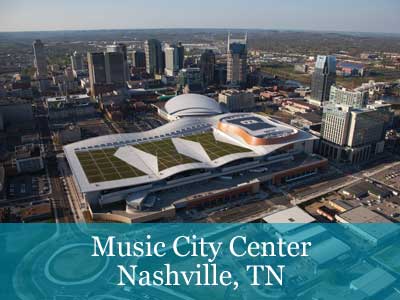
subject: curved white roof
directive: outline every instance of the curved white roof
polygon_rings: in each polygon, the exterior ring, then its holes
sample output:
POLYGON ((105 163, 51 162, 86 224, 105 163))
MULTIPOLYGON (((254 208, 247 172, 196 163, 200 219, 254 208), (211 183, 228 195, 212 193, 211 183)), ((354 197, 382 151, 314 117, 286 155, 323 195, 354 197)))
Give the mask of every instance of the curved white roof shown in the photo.
POLYGON ((195 94, 183 94, 170 99, 165 105, 165 109, 168 114, 179 117, 190 116, 198 116, 202 115, 207 116, 219 114, 223 113, 223 112, 218 102, 211 98, 203 95, 195 94))
MULTIPOLYGON (((247 144, 238 137, 229 135, 217 129, 217 125, 221 119, 239 114, 233 113, 214 116, 183 118, 146 132, 129 133, 108 135, 88 139, 64 146, 65 155, 71 169, 82 192, 96 191, 148 184, 167 178, 175 174, 194 169, 213 169, 224 165, 230 162, 244 158, 252 158, 267 155, 280 148, 292 143, 308 140, 317 139, 310 134, 300 130, 296 139, 275 144, 256 146, 247 144), (144 174, 125 178, 97 182, 89 182, 83 166, 78 157, 76 152, 85 151, 94 151, 107 148, 117 149, 113 156, 132 166, 144 174), (193 161, 171 166, 160 171, 158 167, 158 159, 156 155, 138 149, 137 145, 149 142, 156 142, 170 139, 177 153, 193 159, 193 161), (246 152, 236 151, 229 152, 217 158, 212 158, 206 153, 207 143, 203 144, 181 138, 207 132, 212 132, 216 141, 241 147, 250 150, 246 152)), ((284 126, 277 120, 268 120, 276 126, 284 126)), ((240 114, 240 116, 258 116, 251 114, 240 114)))

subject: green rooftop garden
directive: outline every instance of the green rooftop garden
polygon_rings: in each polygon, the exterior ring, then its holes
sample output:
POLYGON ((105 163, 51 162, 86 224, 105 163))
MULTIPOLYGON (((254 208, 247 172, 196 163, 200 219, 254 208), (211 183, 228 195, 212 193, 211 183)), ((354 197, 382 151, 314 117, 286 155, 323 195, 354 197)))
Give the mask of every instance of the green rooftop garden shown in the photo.
POLYGON ((142 176, 146 174, 114 156, 115 151, 116 152, 117 148, 113 148, 109 149, 95 150, 89 151, 85 151, 75 152, 85 173, 89 182, 90 183, 94 183, 99 182, 116 180, 142 176))
POLYGON ((211 160, 214 160, 224 156, 232 154, 239 153, 252 152, 249 149, 230 144, 222 142, 215 140, 214 136, 212 132, 205 132, 207 133, 198 134, 190 136, 183 137, 183 139, 200 143, 208 155, 211 160))
POLYGON ((167 139, 161 141, 149 142, 137 145, 134 145, 134 147, 140 150, 153 155, 158 158, 158 165, 159 171, 161 171, 178 165, 197 162, 197 161, 191 158, 184 155, 178 153, 174 145, 173 144, 171 139, 167 139))

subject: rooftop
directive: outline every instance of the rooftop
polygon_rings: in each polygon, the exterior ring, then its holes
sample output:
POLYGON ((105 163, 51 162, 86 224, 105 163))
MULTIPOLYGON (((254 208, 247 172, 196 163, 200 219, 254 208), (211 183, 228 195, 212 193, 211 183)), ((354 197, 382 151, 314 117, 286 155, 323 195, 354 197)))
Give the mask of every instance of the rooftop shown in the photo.
POLYGON ((165 109, 168 114, 174 116, 178 117, 197 116, 202 115, 200 116, 214 115, 223 113, 221 106, 213 99, 209 97, 203 95, 195 94, 184 94, 171 98, 165 105, 165 109))
MULTIPOLYGON (((89 182, 92 183, 116 180, 142 176, 147 175, 146 168, 140 167, 139 161, 130 163, 130 159, 124 159, 124 154, 120 155, 115 155, 118 150, 125 147, 118 148, 114 147, 105 149, 93 150, 76 151, 76 154, 89 182), (138 165, 137 169, 132 165, 138 165)), ((180 165, 200 162, 191 157, 179 153, 171 138, 130 145, 132 147, 155 157, 157 161, 158 172, 180 165)), ((216 140, 212 132, 207 132, 183 137, 184 140, 199 142, 211 160, 214 160, 227 155, 237 153, 252 152, 248 149, 222 142, 216 140)), ((147 164, 152 163, 148 160, 147 164)), ((131 149, 127 151, 135 151, 131 149)))
POLYGON ((315 221, 315 219, 307 213, 297 206, 289 208, 264 217, 263 220, 267 223, 272 223, 272 224, 276 223, 277 224, 272 226, 280 233, 285 233, 299 228, 305 224, 311 223, 315 221))
POLYGON ((158 161, 158 167, 159 171, 161 171, 173 167, 177 165, 196 162, 196 160, 184 155, 180 154, 175 147, 170 138, 165 140, 157 141, 140 144, 133 146, 140 150, 153 155, 157 157, 158 161))
POLYGON ((376 268, 356 279, 352 281, 350 286, 352 289, 359 290, 366 294, 367 296, 371 297, 375 295, 379 292, 388 287, 396 281, 394 277, 384 270, 380 268, 376 268))
POLYGON ((319 265, 322 265, 331 261, 343 255, 351 250, 349 246, 341 241, 333 237, 325 240, 315 245, 309 249, 309 255, 312 260, 319 265))
POLYGON ((342 213, 338 216, 343 219, 349 223, 391 223, 391 221, 389 220, 377 213, 368 209, 368 208, 361 206, 359 206, 342 213))
POLYGON ((236 153, 240 153, 251 152, 249 149, 230 144, 222 142, 216 140, 212 132, 208 132, 206 133, 198 134, 190 136, 183 137, 183 139, 190 141, 197 142, 202 146, 211 160, 214 160, 224 156, 236 153))
POLYGON ((268 155, 278 149, 295 142, 316 139, 312 135, 263 116, 249 113, 233 114, 220 115, 190 116, 183 118, 179 118, 152 130, 134 133, 104 135, 84 140, 64 146, 64 151, 69 164, 82 192, 98 191, 147 184, 168 178, 179 173, 197 169, 208 169, 217 168, 232 162, 244 159, 251 159, 268 155), (249 144, 233 133, 227 133, 219 129, 220 119, 235 115, 244 118, 261 118, 263 122, 273 128, 280 128, 297 132, 297 134, 287 139, 278 139, 269 144, 255 145, 249 144))
POLYGON ((80 151, 76 153, 76 154, 89 182, 89 183, 93 183, 105 181, 109 181, 141 176, 145 175, 143 172, 137 169, 120 159, 114 156, 114 155, 117 150, 116 148, 111 148, 107 149, 103 149, 90 151, 80 151))
POLYGON ((239 114, 235 115, 232 115, 221 119, 221 123, 229 124, 241 129, 245 131, 249 134, 254 137, 263 138, 277 138, 284 137, 296 134, 296 130, 295 129, 276 122, 273 122, 266 118, 261 116, 245 114, 239 114))

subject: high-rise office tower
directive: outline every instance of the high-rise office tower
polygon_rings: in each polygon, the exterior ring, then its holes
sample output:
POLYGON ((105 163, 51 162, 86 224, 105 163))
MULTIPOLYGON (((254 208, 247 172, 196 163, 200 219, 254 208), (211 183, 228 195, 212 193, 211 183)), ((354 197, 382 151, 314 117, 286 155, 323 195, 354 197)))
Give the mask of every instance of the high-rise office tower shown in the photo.
POLYGON ((36 73, 35 74, 36 78, 41 79, 46 79, 48 74, 47 73, 47 62, 43 43, 39 40, 35 40, 33 43, 34 59, 34 65, 36 69, 36 73))
POLYGON ((318 56, 317 59, 314 72, 312 76, 311 87, 312 91, 311 92, 310 102, 317 105, 322 105, 329 100, 331 86, 336 83, 336 57, 328 55, 330 56, 318 56))
POLYGON ((179 54, 178 49, 176 45, 168 45, 164 48, 165 56, 165 74, 168 76, 174 76, 178 73, 179 69, 179 54))
POLYGON ((329 101, 330 103, 346 105, 356 108, 362 108, 366 106, 368 102, 368 95, 366 91, 349 90, 345 88, 332 85, 330 89, 330 94, 329 101))
POLYGON ((200 60, 200 70, 203 81, 205 85, 208 85, 214 82, 215 62, 215 55, 213 51, 211 50, 206 50, 206 51, 202 53, 200 60))
POLYGON ((73 70, 75 71, 82 70, 86 69, 83 57, 84 56, 75 51, 71 57, 70 56, 72 69, 73 70))
POLYGON ((331 104, 329 105, 325 105, 323 111, 323 117, 321 131, 321 137, 325 140, 335 144, 339 146, 345 146, 347 142, 347 139, 350 121, 351 113, 351 108, 347 106, 343 106, 331 104))
POLYGON ((96 93, 95 89, 95 85, 101 84, 105 84, 107 82, 106 73, 105 58, 104 53, 88 53, 87 57, 88 63, 89 81, 90 83, 91 93, 93 97, 96 93))
POLYGON ((358 163, 369 159, 371 155, 382 152, 384 143, 384 130, 390 111, 383 110, 379 108, 372 107, 366 108, 354 108, 350 106, 328 103, 324 105, 321 131, 320 154, 337 161, 346 161, 352 163, 358 163))
POLYGON ((178 90, 179 90, 184 93, 199 93, 203 92, 204 88, 203 82, 201 77, 200 68, 185 68, 181 70, 180 69, 177 80, 177 84, 178 90))
POLYGON ((124 58, 124 54, 120 52, 106 52, 105 54, 104 52, 105 59, 105 63, 106 79, 107 83, 114 84, 118 87, 119 87, 123 86, 126 82, 127 80, 125 59, 124 58))
POLYGON ((126 68, 124 54, 122 51, 115 51, 112 52, 88 53, 88 62, 89 78, 92 95, 97 95, 95 87, 103 86, 107 85, 117 87, 123 87, 126 82, 126 68))
POLYGON ((179 70, 183 68, 184 68, 184 47, 180 41, 177 46, 178 64, 178 68, 179 70))
POLYGON ((216 63, 215 68, 214 76, 214 80, 217 85, 225 85, 227 81, 227 64, 221 63, 216 63))
POLYGON ((229 33, 228 38, 227 61, 227 82, 236 85, 240 85, 246 83, 247 71, 247 33, 244 39, 232 39, 229 33))
POLYGON ((158 74, 162 74, 164 70, 163 63, 163 56, 162 51, 161 44, 158 40, 154 39, 150 39, 145 42, 146 67, 147 74, 148 73, 153 75, 158 74))
POLYGON ((123 62, 123 77, 125 82, 129 80, 130 79, 130 75, 128 63, 127 54, 127 48, 125 44, 119 43, 115 43, 111 45, 107 45, 106 49, 106 53, 120 53, 122 56, 123 62))
POLYGON ((140 50, 136 50, 132 52, 132 66, 136 68, 143 69, 145 69, 146 65, 146 57, 144 52, 140 50))

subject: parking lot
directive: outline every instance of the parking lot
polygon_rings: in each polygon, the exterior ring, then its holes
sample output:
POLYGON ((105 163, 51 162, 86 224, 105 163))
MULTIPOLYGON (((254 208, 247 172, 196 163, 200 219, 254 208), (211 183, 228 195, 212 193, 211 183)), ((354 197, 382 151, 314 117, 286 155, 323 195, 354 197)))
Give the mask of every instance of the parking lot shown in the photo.
POLYGON ((373 179, 394 189, 399 191, 400 189, 400 165, 395 165, 397 166, 392 167, 381 172, 371 177, 373 179))
POLYGON ((45 172, 37 174, 15 176, 7 178, 7 198, 10 199, 15 200, 24 198, 28 198, 34 196, 42 196, 51 193, 51 188, 49 180, 45 172))
POLYGON ((101 119, 93 119, 91 120, 83 121, 76 124, 81 127, 82 139, 84 139, 111 134, 113 133, 113 132, 105 122, 101 119))
POLYGON ((120 122, 118 122, 119 127, 120 127, 125 131, 123 132, 129 133, 140 132, 150 130, 161 126, 166 123, 166 121, 161 119, 156 113, 146 113, 144 114, 137 114, 134 116, 130 116, 124 120, 120 122))

